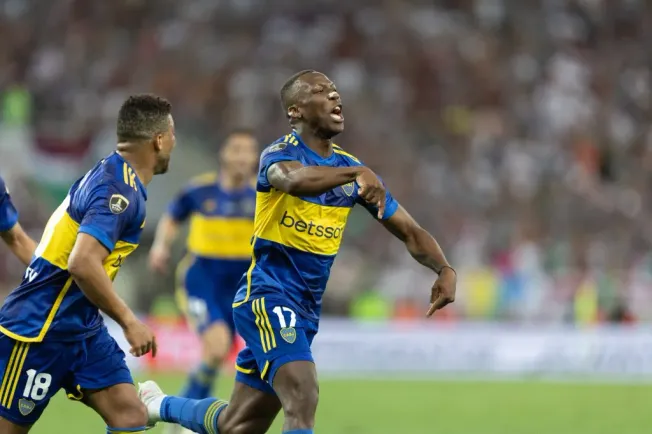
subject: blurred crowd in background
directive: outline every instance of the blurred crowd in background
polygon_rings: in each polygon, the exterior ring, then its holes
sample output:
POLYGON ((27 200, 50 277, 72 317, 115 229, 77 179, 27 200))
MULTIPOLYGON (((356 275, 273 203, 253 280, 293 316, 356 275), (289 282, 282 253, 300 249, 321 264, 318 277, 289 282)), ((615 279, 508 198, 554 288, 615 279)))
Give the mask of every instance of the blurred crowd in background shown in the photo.
MULTIPOLYGON (((648 192, 652 170, 651 87, 652 53, 652 3, 641 0, 368 0, 299 2, 290 0, 163 0, 61 1, 0 0, 0 168, 22 213, 22 223, 37 235, 71 182, 114 146, 114 123, 118 107, 130 92, 159 93, 173 102, 179 143, 170 174, 152 183, 147 231, 136 259, 125 267, 126 277, 119 286, 144 312, 173 292, 172 279, 150 279, 143 269, 156 221, 165 203, 199 167, 211 169, 219 142, 232 127, 253 127, 264 144, 289 131, 277 93, 291 73, 308 68, 323 71, 336 83, 343 98, 347 129, 337 142, 381 174, 398 201, 436 236, 460 274, 457 303, 442 313, 442 318, 592 323, 599 321, 629 322, 652 319, 652 203, 648 192)), ((381 318, 422 316, 434 276, 411 259, 401 245, 363 213, 354 213, 346 232, 344 247, 335 264, 324 307, 331 314, 381 318)), ((20 278, 20 267, 1 249, 0 280, 7 290, 20 278)))

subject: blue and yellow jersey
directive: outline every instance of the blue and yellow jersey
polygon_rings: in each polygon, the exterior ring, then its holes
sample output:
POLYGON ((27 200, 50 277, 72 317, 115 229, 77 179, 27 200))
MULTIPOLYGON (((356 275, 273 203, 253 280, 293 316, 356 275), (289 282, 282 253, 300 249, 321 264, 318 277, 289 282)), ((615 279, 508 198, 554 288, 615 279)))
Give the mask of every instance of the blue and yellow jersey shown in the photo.
POLYGON ((0 176, 0 232, 4 232, 8 231, 14 227, 18 220, 18 213, 12 202, 4 181, 0 176))
POLYGON ((145 212, 146 190, 127 161, 118 154, 114 153, 99 162, 81 179, 74 183, 65 199, 50 217, 30 265, 26 271, 21 284, 11 292, 0 309, 0 332, 16 340, 24 342, 42 342, 47 336, 47 340, 74 341, 93 335, 101 329, 103 321, 98 309, 83 294, 67 270, 69 257, 79 233, 85 233, 97 239, 110 253, 103 263, 109 277, 113 280, 126 257, 136 249, 145 223, 145 212))
MULTIPOLYGON (((351 167, 363 165, 358 159, 333 144, 333 153, 327 158, 322 158, 302 142, 298 134, 292 133, 278 140, 264 150, 261 156, 257 184, 256 214, 255 218, 252 261, 235 299, 234 308, 252 298, 267 295, 281 295, 308 319, 319 320, 322 298, 334 259, 338 252, 349 213, 355 204, 363 205, 373 216, 377 216, 377 209, 364 201, 357 195, 358 187, 354 182, 336 188, 317 197, 295 197, 273 188, 267 177, 268 168, 275 163, 283 161, 298 161, 307 166, 351 167)), ((398 204, 387 191, 385 212, 382 219, 389 219, 398 208, 398 204)))
POLYGON ((244 260, 249 262, 251 255, 251 239, 253 231, 253 222, 256 199, 256 191, 253 185, 236 190, 227 190, 220 185, 218 176, 215 172, 196 177, 169 205, 168 212, 172 219, 178 222, 190 221, 187 242, 187 249, 190 254, 200 258, 232 261, 233 260, 244 260))

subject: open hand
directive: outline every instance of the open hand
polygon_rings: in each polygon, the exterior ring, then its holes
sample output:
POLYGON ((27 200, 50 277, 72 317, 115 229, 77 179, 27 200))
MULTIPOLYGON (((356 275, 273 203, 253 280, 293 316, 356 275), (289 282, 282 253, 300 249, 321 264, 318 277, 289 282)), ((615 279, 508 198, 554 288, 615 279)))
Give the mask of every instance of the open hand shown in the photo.
POLYGON ((384 214, 386 197, 385 188, 383 184, 374 172, 366 167, 362 167, 363 171, 357 176, 356 181, 359 186, 358 195, 368 203, 377 207, 378 211, 378 218, 381 220, 384 214))
POLYGON ((456 273, 452 268, 444 267, 439 276, 433 285, 431 292, 430 307, 427 313, 427 317, 432 316, 436 310, 438 310, 455 301, 455 297, 457 278, 456 273))

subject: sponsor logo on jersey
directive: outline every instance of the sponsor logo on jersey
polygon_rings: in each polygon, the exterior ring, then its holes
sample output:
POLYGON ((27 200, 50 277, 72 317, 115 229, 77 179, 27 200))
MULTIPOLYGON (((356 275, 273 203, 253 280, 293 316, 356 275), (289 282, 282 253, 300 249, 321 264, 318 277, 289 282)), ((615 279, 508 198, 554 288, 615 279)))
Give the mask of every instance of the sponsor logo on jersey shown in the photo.
POLYGON ((114 214, 120 214, 124 212, 128 208, 129 204, 129 200, 122 195, 118 194, 115 194, 110 197, 109 204, 110 211, 114 214))
POLYGON ((319 225, 314 224, 312 221, 308 222, 291 216, 285 211, 283 214, 279 223, 284 227, 291 228, 298 232, 304 233, 304 232, 311 236, 322 238, 330 239, 332 238, 337 239, 341 237, 343 229, 338 227, 319 225))

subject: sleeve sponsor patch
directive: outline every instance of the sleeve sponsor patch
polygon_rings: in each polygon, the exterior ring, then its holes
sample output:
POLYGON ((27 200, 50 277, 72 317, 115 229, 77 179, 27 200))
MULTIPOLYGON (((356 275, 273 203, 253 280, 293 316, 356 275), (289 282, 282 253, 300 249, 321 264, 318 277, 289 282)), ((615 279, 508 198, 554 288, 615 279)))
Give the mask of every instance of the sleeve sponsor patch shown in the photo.
POLYGON ((128 208, 130 201, 120 194, 113 194, 109 200, 109 205, 110 211, 114 214, 120 214, 124 212, 128 208))

